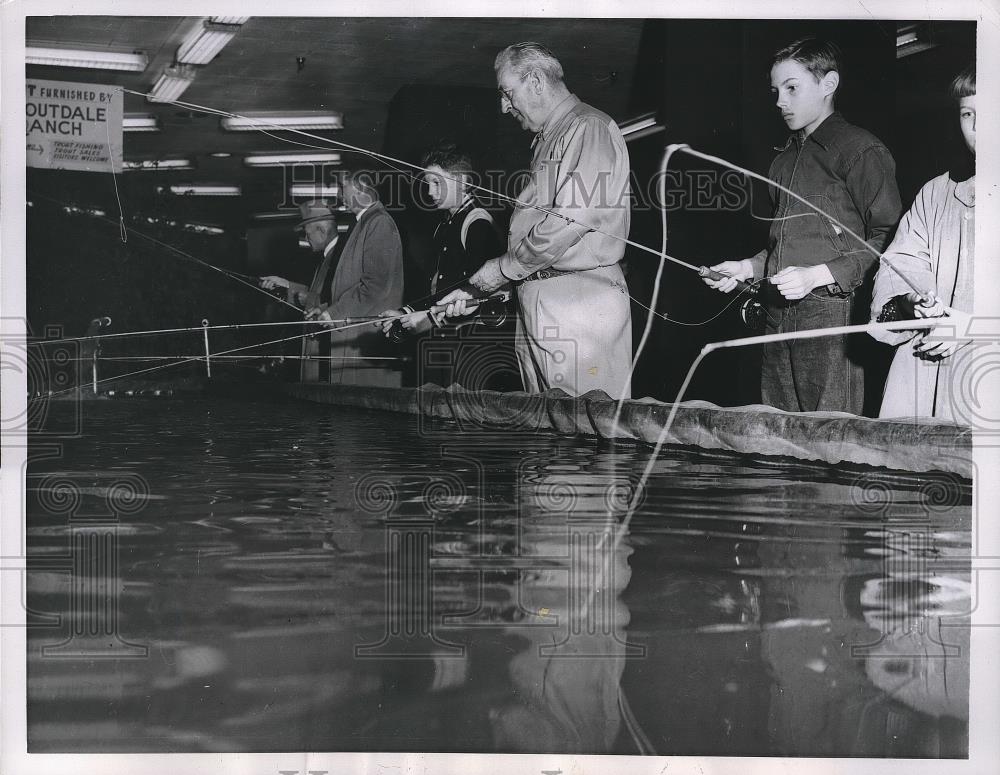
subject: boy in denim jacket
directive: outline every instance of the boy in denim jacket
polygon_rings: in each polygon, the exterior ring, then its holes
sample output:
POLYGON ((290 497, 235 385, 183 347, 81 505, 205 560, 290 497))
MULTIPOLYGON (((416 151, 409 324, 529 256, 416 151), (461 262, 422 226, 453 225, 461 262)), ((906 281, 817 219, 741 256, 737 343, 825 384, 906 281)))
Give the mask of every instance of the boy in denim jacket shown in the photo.
MULTIPOLYGON (((882 252, 902 212, 893 159, 887 148, 872 133, 848 123, 833 106, 839 82, 840 53, 836 44, 805 37, 775 52, 771 66, 771 88, 784 121, 793 133, 770 166, 768 177, 793 191, 864 238, 873 249, 882 252)), ((763 298, 768 314, 767 334, 850 325, 855 296, 877 261, 878 254, 867 249, 835 223, 773 186, 770 193, 774 209, 767 248, 747 260, 722 262, 711 268, 730 277, 716 282, 705 277, 707 285, 727 293, 736 288, 736 280, 765 279, 763 298)), ((761 391, 763 402, 785 411, 839 411, 861 414, 864 400, 864 372, 847 335, 766 344, 763 348, 761 391)))

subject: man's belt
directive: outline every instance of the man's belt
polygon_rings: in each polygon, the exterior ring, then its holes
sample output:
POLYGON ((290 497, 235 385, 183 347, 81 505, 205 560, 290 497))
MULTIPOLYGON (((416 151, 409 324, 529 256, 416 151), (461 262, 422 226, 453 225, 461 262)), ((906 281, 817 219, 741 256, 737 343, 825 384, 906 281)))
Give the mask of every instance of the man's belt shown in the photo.
POLYGON ((542 280, 565 275, 573 274, 586 271, 590 271, 602 267, 593 267, 588 269, 574 269, 564 270, 548 268, 539 270, 523 278, 521 282, 528 282, 538 280, 542 280))

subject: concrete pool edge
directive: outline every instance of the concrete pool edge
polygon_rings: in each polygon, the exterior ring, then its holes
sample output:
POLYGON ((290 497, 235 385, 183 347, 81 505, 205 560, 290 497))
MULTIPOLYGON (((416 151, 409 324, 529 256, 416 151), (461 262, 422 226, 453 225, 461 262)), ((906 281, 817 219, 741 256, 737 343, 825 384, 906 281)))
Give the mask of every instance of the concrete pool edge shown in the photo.
MULTIPOLYGON (((682 403, 664 443, 757 455, 789 457, 832 464, 849 463, 914 472, 947 472, 971 479, 973 470, 971 428, 937 420, 877 420, 839 413, 788 413, 765 406, 721 407, 702 401, 689 401, 682 403)), ((542 394, 470 391, 456 385, 446 388, 430 385, 419 388, 395 388, 307 383, 283 384, 282 391, 298 399, 341 406, 382 410, 456 421, 462 427, 486 427, 525 431, 542 430, 639 441, 654 444, 671 410, 671 405, 647 398, 624 402, 617 434, 612 432, 616 402, 598 391, 575 398, 557 390, 542 394)))

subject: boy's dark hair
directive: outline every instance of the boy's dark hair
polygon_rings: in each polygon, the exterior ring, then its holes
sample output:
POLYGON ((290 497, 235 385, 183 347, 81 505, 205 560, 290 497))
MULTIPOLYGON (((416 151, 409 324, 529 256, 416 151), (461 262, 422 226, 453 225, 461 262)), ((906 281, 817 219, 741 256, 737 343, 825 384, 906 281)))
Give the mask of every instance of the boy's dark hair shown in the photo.
POLYGON ((792 60, 797 62, 804 66, 818 82, 831 71, 841 72, 842 53, 839 47, 831 41, 818 39, 812 36, 808 36, 799 39, 783 47, 775 52, 772 59, 771 67, 783 61, 792 60))
POLYGON ((950 93, 952 97, 956 102, 965 97, 974 96, 976 93, 976 70, 975 61, 955 77, 950 86, 950 93))
POLYGON ((475 180, 476 174, 470 156, 461 152, 454 146, 449 145, 435 148, 427 152, 422 159, 422 166, 426 168, 433 165, 437 166, 456 177, 462 177, 470 181, 475 180))

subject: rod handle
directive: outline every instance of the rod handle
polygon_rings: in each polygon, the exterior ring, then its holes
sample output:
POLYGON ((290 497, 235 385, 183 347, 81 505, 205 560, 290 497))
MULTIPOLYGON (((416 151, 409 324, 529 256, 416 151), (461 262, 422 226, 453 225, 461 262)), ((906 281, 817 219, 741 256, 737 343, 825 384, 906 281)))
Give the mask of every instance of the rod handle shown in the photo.
MULTIPOLYGON (((729 276, 713 270, 705 266, 700 266, 698 269, 698 273, 701 277, 705 277, 717 281, 729 278, 729 276)), ((754 290, 754 287, 745 281, 741 280, 736 280, 737 284, 737 289, 741 292, 748 290, 754 290)))

